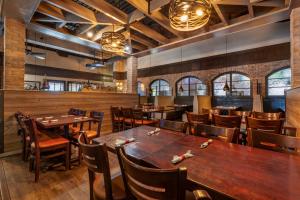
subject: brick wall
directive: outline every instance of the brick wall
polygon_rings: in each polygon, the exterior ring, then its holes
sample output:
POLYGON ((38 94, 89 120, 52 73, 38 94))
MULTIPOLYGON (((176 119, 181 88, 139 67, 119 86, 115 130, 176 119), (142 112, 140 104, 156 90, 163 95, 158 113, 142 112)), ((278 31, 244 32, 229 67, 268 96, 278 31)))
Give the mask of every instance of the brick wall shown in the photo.
POLYGON ((214 69, 195 71, 182 73, 163 75, 148 77, 138 78, 138 80, 145 84, 146 88, 148 88, 151 82, 156 79, 163 79, 169 82, 172 88, 175 96, 175 89, 176 81, 185 76, 195 76, 206 83, 208 87, 209 94, 211 95, 211 83, 214 78, 223 73, 233 71, 237 72, 241 72, 247 75, 251 79, 252 83, 253 95, 257 94, 256 88, 257 89, 256 85, 257 81, 262 84, 262 95, 265 95, 265 84, 266 86, 265 80, 266 76, 275 70, 291 65, 289 60, 283 60, 281 61, 267 62, 263 63, 243 65, 214 69))

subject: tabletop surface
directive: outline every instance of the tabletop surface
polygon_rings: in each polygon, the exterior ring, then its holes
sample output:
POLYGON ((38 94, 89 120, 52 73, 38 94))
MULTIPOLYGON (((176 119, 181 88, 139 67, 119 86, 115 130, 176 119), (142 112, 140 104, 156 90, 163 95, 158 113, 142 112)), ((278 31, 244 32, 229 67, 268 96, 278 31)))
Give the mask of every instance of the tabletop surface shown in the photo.
POLYGON ((162 129, 158 135, 148 136, 146 133, 156 128, 145 126, 140 127, 117 133, 111 134, 94 139, 95 143, 106 143, 110 151, 114 151, 115 143, 116 139, 124 139, 134 137, 136 141, 125 145, 125 149, 127 154, 159 168, 171 168, 186 167, 188 171, 188 179, 193 182, 234 198, 239 199, 295 199, 300 200, 300 160, 299 156, 285 154, 234 144, 230 144, 215 140, 206 149, 199 149, 200 144, 208 140, 206 138, 196 137, 162 129), (175 165, 171 163, 172 155, 181 155, 188 150, 191 150, 194 157, 186 159, 180 163, 175 165))
POLYGON ((55 114, 57 115, 36 115, 32 116, 36 121, 38 125, 42 126, 44 128, 49 128, 76 123, 84 122, 92 120, 91 119, 91 118, 83 116, 67 115, 61 115, 55 114))

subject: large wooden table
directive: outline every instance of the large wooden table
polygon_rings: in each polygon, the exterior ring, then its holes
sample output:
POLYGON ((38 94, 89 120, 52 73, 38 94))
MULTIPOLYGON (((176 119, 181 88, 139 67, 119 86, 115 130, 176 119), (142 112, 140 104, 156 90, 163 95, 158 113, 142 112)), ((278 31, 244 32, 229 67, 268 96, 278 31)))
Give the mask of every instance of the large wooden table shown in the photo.
POLYGON ((68 137, 69 135, 69 126, 70 124, 87 122, 93 119, 87 117, 71 115, 58 115, 60 114, 53 115, 47 114, 49 115, 36 115, 32 116, 36 121, 37 124, 41 127, 45 129, 47 129, 59 127, 63 126, 64 128, 65 137, 68 137))
POLYGON ((208 139, 205 138, 192 136, 165 130, 161 130, 159 135, 148 136, 146 133, 155 128, 146 126, 142 126, 133 129, 96 138, 93 142, 100 143, 106 143, 110 151, 114 152, 116 139, 135 137, 136 141, 125 145, 126 153, 138 160, 158 168, 168 168, 187 167, 188 171, 188 186, 192 189, 198 187, 206 189, 217 199, 253 199, 260 200, 278 199, 300 200, 300 157, 296 156, 233 144, 226 143, 215 140, 206 149, 200 149, 199 145, 208 139), (170 162, 174 154, 180 155, 186 152, 190 149, 195 156, 175 165, 170 162))

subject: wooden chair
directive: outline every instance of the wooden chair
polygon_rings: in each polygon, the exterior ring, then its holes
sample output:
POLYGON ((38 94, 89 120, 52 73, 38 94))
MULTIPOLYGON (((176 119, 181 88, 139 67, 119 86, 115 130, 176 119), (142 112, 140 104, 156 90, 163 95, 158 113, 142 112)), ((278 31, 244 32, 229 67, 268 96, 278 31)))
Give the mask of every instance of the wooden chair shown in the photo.
POLYGON ((118 168, 111 170, 110 169, 107 148, 105 144, 90 144, 85 134, 81 134, 78 139, 79 144, 82 152, 83 161, 86 165, 88 169, 89 178, 90 196, 90 200, 118 200, 127 198, 124 191, 124 185, 123 187, 122 179, 118 172, 120 171, 118 168), (114 177, 117 173, 118 176, 114 177))
POLYGON ((217 126, 229 128, 236 128, 240 129, 241 125, 241 121, 242 117, 240 116, 221 115, 213 115, 214 121, 214 125, 217 126))
POLYGON ((123 118, 124 120, 121 109, 118 107, 113 107, 112 105, 111 109, 111 113, 112 127, 112 132, 117 132, 123 130, 123 118))
POLYGON ((253 114, 252 113, 251 111, 244 111, 230 110, 229 115, 234 116, 249 117, 253 114))
POLYGON ((65 158, 65 166, 67 171, 69 168, 70 155, 69 151, 70 147, 69 142, 68 140, 54 133, 50 135, 51 134, 46 134, 39 131, 38 131, 36 123, 34 119, 28 119, 25 121, 30 131, 30 145, 31 149, 30 156, 30 171, 32 171, 34 165, 35 171, 35 182, 38 182, 39 178, 40 166, 41 160, 45 160, 50 159, 55 157, 64 156, 65 158))
POLYGON ((197 114, 190 112, 186 112, 188 122, 189 130, 189 134, 193 134, 195 133, 195 129, 194 131, 196 125, 199 124, 209 124, 209 113, 201 114, 197 114))
POLYGON ((219 140, 222 141, 230 143, 237 143, 238 139, 239 130, 236 128, 231 128, 219 127, 210 125, 198 124, 195 129, 195 135, 219 140))
POLYGON ((30 150, 30 140, 29 131, 25 123, 25 120, 26 118, 24 114, 20 112, 16 112, 18 113, 15 113, 15 117, 18 124, 18 135, 22 136, 21 137, 22 147, 22 160, 27 162, 29 154, 30 150))
MULTIPOLYGON (((71 108, 68 113, 70 115, 82 116, 86 116, 87 111, 86 110, 76 109, 75 108, 71 108)), ((70 132, 74 133, 78 133, 80 130, 80 126, 78 126, 78 123, 75 123, 69 126, 69 128, 70 132)))
POLYGON ((168 120, 160 120, 159 126, 160 128, 169 130, 179 132, 186 133, 187 127, 187 123, 183 122, 172 121, 168 120))
POLYGON ((124 117, 123 124, 123 125, 125 129, 129 129, 135 127, 137 127, 143 125, 154 125, 158 123, 160 121, 153 119, 146 119, 144 118, 144 114, 142 111, 142 109, 123 108, 122 107, 122 112, 124 117))
POLYGON ((280 152, 291 153, 299 154, 300 144, 300 138, 276 134, 274 134, 262 131, 253 129, 248 129, 249 140, 248 145, 249 143, 249 146, 266 149, 280 152))
POLYGON ((252 115, 253 118, 262 119, 274 120, 278 120, 280 119, 282 114, 281 112, 273 113, 257 112, 253 112, 252 115))
MULTIPOLYGON (((126 193, 128 199, 149 199, 172 200, 186 200, 186 189, 187 170, 186 168, 170 169, 157 169, 145 167, 139 165, 129 160, 123 148, 124 147, 116 147, 117 153, 119 160, 124 184, 126 193)), ((193 199, 202 199, 204 200, 211 199, 207 192, 202 190, 198 190, 193 192, 198 195, 193 197, 193 199)))
POLYGON ((213 114, 214 115, 220 115, 221 111, 221 110, 216 108, 212 109, 207 109, 203 108, 202 111, 202 113, 209 114, 209 119, 212 125, 213 124, 214 124, 213 114))
POLYGON ((260 119, 249 117, 246 118, 247 127, 249 128, 263 131, 275 134, 280 134, 282 133, 282 129, 284 121, 283 119, 273 120, 264 119, 260 119))

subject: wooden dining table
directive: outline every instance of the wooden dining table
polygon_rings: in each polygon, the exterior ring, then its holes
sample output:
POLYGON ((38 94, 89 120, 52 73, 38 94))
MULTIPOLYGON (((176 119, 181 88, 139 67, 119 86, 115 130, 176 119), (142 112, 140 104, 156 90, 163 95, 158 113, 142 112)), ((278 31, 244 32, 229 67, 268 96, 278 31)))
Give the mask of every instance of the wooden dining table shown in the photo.
POLYGON ((72 124, 79 124, 85 122, 91 121, 93 119, 85 116, 68 115, 60 114, 53 114, 55 115, 49 114, 45 114, 43 115, 36 115, 32 116, 35 120, 38 126, 43 127, 41 128, 47 129, 61 127, 63 126, 64 128, 64 133, 66 138, 68 138, 69 134, 69 125, 72 124))
POLYGON ((186 167, 188 172, 188 178, 187 187, 191 190, 198 188, 206 189, 214 199, 220 199, 265 200, 274 199, 300 200, 300 156, 292 155, 265 150, 234 144, 214 140, 207 148, 201 149, 200 144, 208 140, 206 138, 193 136, 163 129, 156 135, 147 136, 147 132, 154 130, 154 127, 142 126, 128 130, 99 137, 92 141, 96 143, 106 143, 110 151, 115 152, 115 145, 116 139, 127 139, 133 137, 135 141, 125 145, 125 150, 127 154, 136 160, 147 164, 157 168, 171 168, 186 167), (173 155, 181 155, 188 151, 189 149, 194 156, 174 165, 171 162, 173 155))

